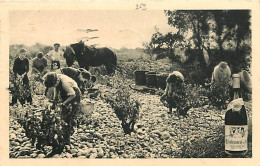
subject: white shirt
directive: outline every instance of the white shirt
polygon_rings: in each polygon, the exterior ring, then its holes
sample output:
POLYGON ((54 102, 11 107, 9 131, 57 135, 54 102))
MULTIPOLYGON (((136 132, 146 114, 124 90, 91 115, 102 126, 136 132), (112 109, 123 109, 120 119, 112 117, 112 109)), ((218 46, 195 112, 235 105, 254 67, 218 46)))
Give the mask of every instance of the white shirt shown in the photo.
POLYGON ((231 77, 231 71, 228 65, 225 69, 221 70, 219 65, 217 65, 214 69, 212 76, 212 80, 210 81, 212 82, 216 81, 216 83, 226 83, 230 81, 231 77))
POLYGON ((75 95, 75 91, 74 91, 73 87, 76 88, 78 88, 78 86, 76 82, 71 78, 63 74, 57 74, 58 80, 59 78, 62 83, 63 88, 67 93, 67 95, 75 95))
POLYGON ((61 56, 63 56, 63 52, 59 50, 58 51, 52 50, 46 55, 50 56, 53 61, 60 61, 61 56))

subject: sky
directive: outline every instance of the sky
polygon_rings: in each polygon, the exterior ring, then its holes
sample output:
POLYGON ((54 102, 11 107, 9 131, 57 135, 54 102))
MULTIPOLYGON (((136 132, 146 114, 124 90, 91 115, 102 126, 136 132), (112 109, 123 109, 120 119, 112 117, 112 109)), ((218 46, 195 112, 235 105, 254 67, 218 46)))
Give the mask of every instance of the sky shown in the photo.
POLYGON ((43 44, 52 45, 57 42, 64 46, 80 41, 84 37, 100 37, 85 42, 87 45, 96 44, 100 47, 106 46, 118 49, 123 47, 130 48, 142 47, 142 43, 150 40, 152 35, 155 31, 154 27, 157 26, 160 32, 165 33, 172 31, 174 32, 174 28, 170 27, 167 23, 167 18, 162 10, 147 10, 143 11, 127 10, 119 10, 115 11, 111 10, 106 10, 70 11, 50 11, 44 10, 26 11, 11 11, 9 15, 10 19, 10 44, 19 44, 32 45, 37 42, 43 44), (98 29, 98 31, 89 33, 78 30, 81 29, 98 29))

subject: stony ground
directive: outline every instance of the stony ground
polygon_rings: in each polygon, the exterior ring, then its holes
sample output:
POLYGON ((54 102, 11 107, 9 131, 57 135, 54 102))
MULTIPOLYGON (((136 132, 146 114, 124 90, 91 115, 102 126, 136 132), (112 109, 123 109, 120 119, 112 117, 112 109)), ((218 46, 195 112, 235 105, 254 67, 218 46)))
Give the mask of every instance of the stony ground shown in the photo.
MULTIPOLYGON (((90 100, 94 105, 94 112, 88 120, 88 124, 81 125, 76 130, 71 139, 71 145, 66 145, 63 153, 54 155, 53 158, 140 158, 168 158, 181 157, 183 154, 183 147, 192 145, 194 141, 203 138, 209 142, 218 137, 224 137, 223 133, 219 133, 219 128, 224 126, 224 118, 225 110, 220 111, 208 105, 198 108, 191 108, 188 113, 189 117, 179 117, 174 114, 168 114, 167 109, 160 101, 160 96, 137 92, 133 90, 131 93, 141 104, 141 108, 139 118, 136 127, 136 132, 129 135, 124 135, 120 122, 111 108, 109 104, 106 103, 100 98, 90 100)), ((10 158, 44 158, 50 150, 47 146, 45 153, 31 146, 29 139, 25 135, 24 131, 15 119, 10 118, 10 158)), ((106 86, 99 87, 102 93, 109 92, 113 94, 113 89, 106 86)), ((251 119, 251 103, 245 103, 249 114, 249 119, 251 119)))

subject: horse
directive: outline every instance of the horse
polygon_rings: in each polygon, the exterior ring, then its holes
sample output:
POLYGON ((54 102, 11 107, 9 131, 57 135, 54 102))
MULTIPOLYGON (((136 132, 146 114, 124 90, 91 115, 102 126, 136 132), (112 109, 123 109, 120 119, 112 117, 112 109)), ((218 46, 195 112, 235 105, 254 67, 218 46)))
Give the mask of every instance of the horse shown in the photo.
POLYGON ((110 49, 106 47, 98 48, 93 48, 86 46, 83 42, 79 42, 79 43, 72 44, 65 49, 64 54, 64 58, 66 59, 66 63, 69 67, 73 65, 74 61, 76 60, 81 68, 85 68, 88 71, 90 66, 96 67, 99 66, 104 65, 108 74, 113 74, 115 71, 117 63, 117 58, 115 53, 110 49))

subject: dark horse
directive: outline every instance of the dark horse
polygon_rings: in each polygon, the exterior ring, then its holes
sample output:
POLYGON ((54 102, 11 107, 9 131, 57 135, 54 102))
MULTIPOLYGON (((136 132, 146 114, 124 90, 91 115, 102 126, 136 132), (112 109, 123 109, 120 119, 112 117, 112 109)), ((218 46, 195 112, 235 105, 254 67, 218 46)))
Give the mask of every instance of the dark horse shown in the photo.
POLYGON ((74 62, 76 60, 81 68, 85 68, 85 69, 89 70, 89 66, 93 66, 95 67, 103 65, 105 66, 108 74, 111 74, 115 72, 116 67, 117 63, 117 59, 116 55, 113 51, 106 47, 100 48, 92 48, 87 46, 82 42, 78 42, 80 43, 71 44, 68 48, 67 46, 64 52, 64 57, 66 60, 67 65, 70 67, 74 62))

